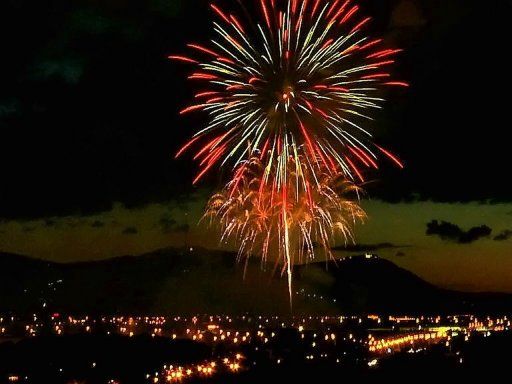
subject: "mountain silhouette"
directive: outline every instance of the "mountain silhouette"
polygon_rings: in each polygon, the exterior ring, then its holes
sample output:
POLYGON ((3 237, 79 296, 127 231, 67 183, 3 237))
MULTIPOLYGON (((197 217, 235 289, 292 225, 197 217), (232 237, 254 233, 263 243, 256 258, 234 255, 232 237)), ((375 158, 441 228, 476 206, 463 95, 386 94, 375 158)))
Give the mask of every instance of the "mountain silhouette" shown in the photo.
MULTIPOLYGON (((291 314, 286 279, 273 271, 273 264, 264 271, 256 259, 248 263, 244 277, 244 265, 237 264, 235 253, 202 249, 179 249, 169 248, 138 256, 127 256, 101 261, 61 264, 10 254, 0 253, 0 312, 30 313, 41 310, 77 314, 153 314, 157 315, 210 313, 225 314, 257 313, 262 314, 291 314)), ((293 313, 349 314, 354 313, 398 313, 407 314, 422 313, 503 312, 512 306, 512 295, 463 293, 439 288, 386 260, 373 256, 357 256, 334 261, 313 263, 294 267, 293 313)))

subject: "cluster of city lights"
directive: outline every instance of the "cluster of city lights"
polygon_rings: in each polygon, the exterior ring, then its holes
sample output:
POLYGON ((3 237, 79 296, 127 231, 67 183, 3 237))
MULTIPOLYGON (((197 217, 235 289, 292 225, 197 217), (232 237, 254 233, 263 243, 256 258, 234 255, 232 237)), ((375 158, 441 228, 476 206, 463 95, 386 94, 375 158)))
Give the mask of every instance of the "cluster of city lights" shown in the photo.
POLYGON ((180 382, 186 380, 206 378, 221 373, 229 373, 234 374, 238 372, 242 369, 242 362, 245 358, 240 354, 238 353, 233 356, 227 357, 221 359, 204 362, 197 364, 193 364, 185 366, 165 365, 160 373, 159 371, 153 375, 147 375, 146 378, 153 383, 165 383, 180 382))
POLYGON ((414 333, 384 338, 377 340, 372 336, 370 336, 369 345, 369 352, 382 352, 384 351, 390 353, 393 351, 401 351, 406 345, 428 344, 437 343, 442 340, 448 338, 448 330, 451 328, 448 328, 436 331, 431 331, 420 333, 414 333))
MULTIPOLYGON (((304 364, 315 364, 319 361, 327 364, 344 365, 356 361, 370 368, 377 367, 381 360, 402 352, 417 353, 425 351, 435 345, 440 345, 452 354, 459 356, 461 342, 469 342, 476 334, 485 337, 511 330, 511 321, 508 316, 483 317, 472 315, 434 316, 382 316, 375 314, 356 316, 297 316, 293 317, 208 315, 186 316, 126 316, 82 317, 66 316, 56 313, 48 318, 37 314, 28 317, 0 316, 0 342, 34 337, 51 331, 57 337, 80 334, 91 334, 119 335, 129 337, 149 336, 171 341, 188 340, 208 346, 215 357, 215 350, 222 350, 224 354, 209 361, 167 365, 158 372, 147 375, 149 382, 159 383, 189 380, 198 380, 214 375, 233 374, 243 369, 251 369, 261 363, 279 365, 291 362, 290 350, 301 351, 304 364)), ((9 372, 8 382, 25 382, 25 372, 9 372)), ((464 362, 461 356, 458 361, 464 362)))

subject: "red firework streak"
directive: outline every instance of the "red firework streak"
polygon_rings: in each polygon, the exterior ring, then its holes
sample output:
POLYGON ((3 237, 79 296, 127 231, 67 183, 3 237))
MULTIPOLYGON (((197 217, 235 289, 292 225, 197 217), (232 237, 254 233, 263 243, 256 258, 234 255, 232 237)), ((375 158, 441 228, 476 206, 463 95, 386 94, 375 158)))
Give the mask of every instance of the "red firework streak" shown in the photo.
MULTIPOLYGON (((254 215, 262 214, 263 206, 282 205, 279 212, 272 212, 271 219, 281 218, 276 230, 285 256, 283 269, 288 273, 291 286, 292 254, 289 247, 289 239, 298 224, 303 232, 314 227, 325 249, 328 241, 326 223, 319 225, 322 215, 316 216, 317 222, 307 225, 294 217, 293 208, 306 203, 311 217, 324 208, 315 199, 325 195, 324 181, 342 176, 346 181, 365 182, 365 172, 375 172, 379 167, 379 159, 386 158, 401 169, 404 165, 397 156, 374 142, 372 131, 364 125, 373 119, 371 112, 382 108, 387 89, 410 86, 405 82, 394 78, 391 71, 401 50, 388 45, 384 39, 368 37, 367 30, 372 18, 364 16, 356 0, 232 0, 234 8, 224 9, 217 1, 209 4, 216 20, 213 25, 214 38, 206 45, 194 43, 187 45, 193 52, 192 56, 179 54, 168 58, 194 67, 188 78, 199 86, 193 104, 182 109, 181 114, 201 111, 207 114, 207 123, 179 150, 177 157, 192 149, 201 169, 193 183, 199 182, 210 170, 227 164, 234 167, 233 176, 227 188, 227 199, 255 199, 254 215), (255 191, 245 190, 253 162, 260 164, 255 191)), ((254 225, 260 229, 247 233, 241 223, 238 231, 253 239, 264 233, 263 247, 265 255, 270 245, 269 231, 263 228, 269 223, 256 221, 254 225)), ((226 223, 226 236, 237 231, 235 218, 231 224, 226 223)), ((311 241, 304 233, 301 239, 310 245, 311 241)), ((343 225, 345 238, 351 232, 343 225)))
POLYGON ((170 59, 198 66, 188 79, 204 83, 195 98, 206 100, 184 108, 180 114, 204 110, 209 116, 208 124, 180 149, 177 155, 182 155, 188 149, 199 146, 195 158, 203 165, 196 182, 216 165, 230 161, 235 164, 257 153, 266 164, 275 169, 275 177, 279 178, 278 157, 285 153, 294 156, 307 152, 311 157, 313 168, 318 161, 329 169, 341 169, 348 176, 363 180, 363 169, 376 169, 379 155, 383 155, 402 168, 402 163, 392 152, 376 145, 362 123, 370 119, 368 112, 381 106, 384 87, 409 87, 408 83, 392 79, 391 72, 382 70, 396 63, 393 57, 403 50, 386 46, 384 39, 371 39, 363 32, 372 18, 360 16, 360 7, 351 0, 336 1, 316 0, 254 0, 246 6, 252 6, 254 19, 245 19, 213 2, 210 7, 218 19, 213 26, 217 36, 207 47, 196 43, 187 45, 199 56, 171 55, 170 59))

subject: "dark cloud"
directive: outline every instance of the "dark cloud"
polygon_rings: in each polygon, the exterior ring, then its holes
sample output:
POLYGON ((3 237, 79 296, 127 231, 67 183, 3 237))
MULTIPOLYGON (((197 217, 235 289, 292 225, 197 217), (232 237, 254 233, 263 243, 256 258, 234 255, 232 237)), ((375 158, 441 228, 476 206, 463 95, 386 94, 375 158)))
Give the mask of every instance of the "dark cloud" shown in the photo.
POLYGON ((505 241, 511 239, 512 239, 512 230, 505 230, 503 231, 495 237, 494 238, 495 241, 505 241))
POLYGON ((126 235, 134 235, 139 233, 138 229, 135 227, 128 227, 124 229, 122 233, 126 235))
POLYGON ((91 227, 96 228, 101 228, 105 226, 105 223, 101 221, 97 220, 91 223, 91 227))
POLYGON ((36 80, 42 80, 59 79, 70 84, 77 84, 83 75, 84 68, 83 64, 80 60, 73 58, 61 58, 59 59, 49 59, 38 63, 34 69, 34 73, 33 75, 36 80))
POLYGON ((331 249, 335 251, 360 252, 372 252, 387 249, 406 248, 410 246, 406 245, 398 245, 390 243, 379 243, 375 244, 360 244, 341 246, 335 247, 331 249))
POLYGON ((77 228, 81 226, 85 223, 85 220, 79 217, 75 218, 73 218, 68 220, 66 223, 66 225, 70 228, 77 228))
POLYGON ((402 0, 393 11, 392 18, 391 22, 394 27, 406 28, 407 27, 420 27, 424 25, 426 21, 422 13, 419 5, 416 1, 410 0, 402 0))
POLYGON ((44 226, 47 227, 53 227, 58 223, 55 220, 51 219, 45 219, 43 223, 44 226))
POLYGON ((159 224, 162 229, 163 232, 166 233, 172 231, 173 228, 177 225, 177 221, 176 220, 165 215, 159 220, 159 224))
POLYGON ((8 117, 14 115, 18 113, 20 108, 18 100, 17 100, 12 99, 7 101, 3 102, 0 102, 0 118, 8 117))
POLYGON ((177 233, 185 233, 189 232, 190 228, 191 227, 187 224, 183 224, 176 227, 175 226, 174 232, 177 233))
POLYGON ((162 230, 163 233, 185 233, 189 231, 191 227, 187 224, 180 224, 173 218, 168 215, 163 215, 159 221, 159 225, 162 230))
MULTIPOLYGON (((59 218, 51 217, 50 218, 46 218, 42 220, 41 226, 44 228, 62 229, 63 226, 74 227, 72 226, 71 226, 69 221, 66 221, 59 218)), ((78 224, 74 225, 77 226, 78 224)))
POLYGON ((156 12, 165 14, 169 16, 177 16, 182 8, 182 1, 155 0, 151 0, 151 6, 152 10, 156 12))
POLYGON ((430 236, 437 236, 446 241, 455 242, 461 244, 468 244, 491 235, 492 229, 485 225, 474 227, 466 231, 465 231, 455 224, 444 221, 433 220, 427 224, 427 229, 426 234, 430 236))
POLYGON ((79 9, 71 14, 70 19, 68 23, 68 28, 72 29, 89 34, 95 34, 100 35, 105 33, 109 31, 113 26, 113 22, 109 18, 97 13, 90 9, 79 9))

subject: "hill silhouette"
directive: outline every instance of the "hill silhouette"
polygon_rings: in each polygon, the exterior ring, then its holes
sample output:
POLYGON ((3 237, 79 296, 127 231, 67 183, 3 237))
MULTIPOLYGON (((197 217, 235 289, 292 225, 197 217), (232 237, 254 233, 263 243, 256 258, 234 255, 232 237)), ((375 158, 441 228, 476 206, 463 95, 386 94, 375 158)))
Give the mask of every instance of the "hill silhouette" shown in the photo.
MULTIPOLYGON (((129 256, 94 262, 59 264, 12 254, 0 254, 0 312, 30 313, 45 308, 49 311, 78 314, 188 314, 195 313, 238 314, 243 313, 290 314, 286 279, 272 273, 272 265, 264 272, 257 260, 249 263, 245 277, 243 266, 236 264, 234 253, 201 249, 179 249, 169 248, 138 256, 129 256)), ((503 312, 512 307, 512 295, 500 294, 471 294, 440 289, 388 261, 375 256, 367 257, 351 257, 336 261, 312 263, 295 267, 293 313, 323 313, 327 314, 350 313, 408 313, 503 312)))

